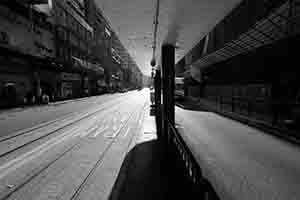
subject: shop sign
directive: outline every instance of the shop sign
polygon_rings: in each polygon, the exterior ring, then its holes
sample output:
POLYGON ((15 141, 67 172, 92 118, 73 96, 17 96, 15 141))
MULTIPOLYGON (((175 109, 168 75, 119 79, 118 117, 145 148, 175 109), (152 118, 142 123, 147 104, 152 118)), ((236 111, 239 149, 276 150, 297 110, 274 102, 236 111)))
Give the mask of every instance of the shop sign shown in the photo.
POLYGON ((79 81, 81 78, 79 74, 75 74, 67 73, 63 72, 61 75, 61 79, 67 81, 79 81))

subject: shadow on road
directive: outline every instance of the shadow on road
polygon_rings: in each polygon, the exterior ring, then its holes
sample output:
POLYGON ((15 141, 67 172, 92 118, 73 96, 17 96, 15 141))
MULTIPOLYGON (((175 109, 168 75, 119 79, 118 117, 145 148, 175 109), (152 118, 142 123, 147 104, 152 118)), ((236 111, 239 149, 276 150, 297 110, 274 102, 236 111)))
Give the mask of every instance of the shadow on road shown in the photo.
POLYGON ((142 143, 137 145, 129 152, 124 160, 117 179, 111 192, 109 200, 146 200, 177 199, 192 198, 195 193, 191 192, 191 188, 183 176, 181 171, 176 170, 177 167, 166 161, 163 156, 162 146, 156 139, 148 142, 142 143))
POLYGON ((154 199, 158 200, 162 199, 166 199, 167 185, 167 176, 164 172, 162 164, 161 147, 160 149, 157 140, 153 140, 148 142, 142 143, 135 146, 127 155, 123 163, 116 181, 110 196, 110 200, 125 200, 129 199, 132 200, 143 199, 147 200, 154 199))

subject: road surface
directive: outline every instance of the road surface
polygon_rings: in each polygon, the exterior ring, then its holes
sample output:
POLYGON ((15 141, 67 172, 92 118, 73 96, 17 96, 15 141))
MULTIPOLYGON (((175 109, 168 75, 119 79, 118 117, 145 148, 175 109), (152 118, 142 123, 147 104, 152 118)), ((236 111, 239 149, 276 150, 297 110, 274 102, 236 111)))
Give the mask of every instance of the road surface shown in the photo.
POLYGON ((221 198, 227 200, 260 200, 265 199, 288 200, 293 200, 300 199, 300 147, 262 132, 258 130, 210 112, 201 112, 184 110, 178 107, 176 109, 176 122, 180 133, 203 170, 203 174, 211 182, 221 198))
POLYGON ((38 107, 5 111, 0 114, 1 120, 0 125, 1 129, 0 146, 0 200, 5 199, 17 200, 58 199, 68 200, 73 199, 107 199, 115 180, 124 157, 132 145, 137 135, 141 130, 147 107, 149 107, 149 92, 143 91, 132 91, 127 93, 101 96, 38 107))

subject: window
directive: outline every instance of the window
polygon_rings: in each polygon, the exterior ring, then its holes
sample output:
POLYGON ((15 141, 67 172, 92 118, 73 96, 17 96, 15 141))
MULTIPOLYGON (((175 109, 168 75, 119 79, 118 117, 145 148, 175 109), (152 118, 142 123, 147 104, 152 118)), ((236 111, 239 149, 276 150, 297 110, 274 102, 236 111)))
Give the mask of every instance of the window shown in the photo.
POLYGON ((107 36, 107 37, 111 37, 111 33, 107 27, 105 27, 105 32, 107 36))
POLYGON ((61 16, 62 20, 62 24, 64 25, 68 24, 67 23, 66 17, 67 19, 65 11, 62 10, 62 15, 61 16))
POLYGON ((6 33, 8 32, 0 31, 0 43, 7 44, 9 43, 9 35, 6 33))

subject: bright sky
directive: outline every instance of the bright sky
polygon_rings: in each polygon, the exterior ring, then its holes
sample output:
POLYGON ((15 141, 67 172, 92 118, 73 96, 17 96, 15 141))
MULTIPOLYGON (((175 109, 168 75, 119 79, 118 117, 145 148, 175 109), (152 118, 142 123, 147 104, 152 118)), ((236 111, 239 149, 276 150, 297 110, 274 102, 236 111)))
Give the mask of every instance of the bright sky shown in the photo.
POLYGON ((151 46, 152 40, 153 25, 152 25, 154 14, 154 5, 152 0, 96 0, 99 6, 102 10, 110 22, 114 30, 118 35, 120 39, 131 55, 133 57, 143 73, 146 75, 150 75, 151 69, 150 62, 152 55, 152 50, 151 46))
MULTIPOLYGON (((157 43, 158 51, 156 56, 159 61, 160 47, 164 40, 170 42, 180 47, 176 51, 176 62, 180 59, 201 39, 242 0, 161 0, 157 43)), ((156 0, 95 0, 102 11, 111 24, 114 30, 118 35, 120 39, 145 75, 150 75, 151 69, 150 62, 152 57, 153 25, 155 6, 156 0)))

